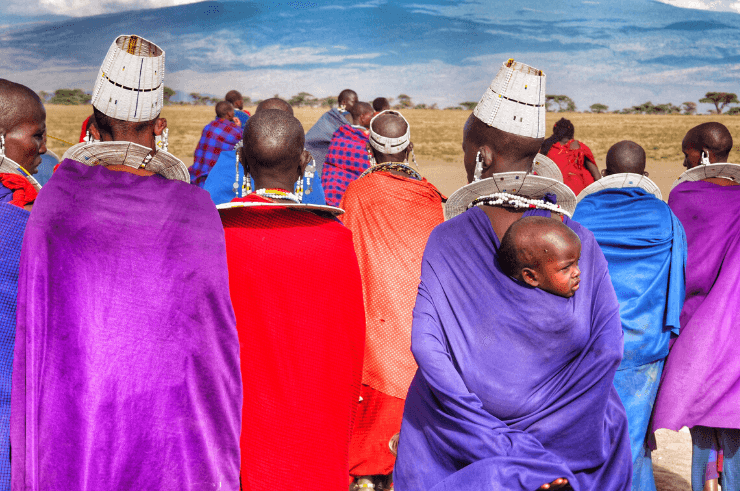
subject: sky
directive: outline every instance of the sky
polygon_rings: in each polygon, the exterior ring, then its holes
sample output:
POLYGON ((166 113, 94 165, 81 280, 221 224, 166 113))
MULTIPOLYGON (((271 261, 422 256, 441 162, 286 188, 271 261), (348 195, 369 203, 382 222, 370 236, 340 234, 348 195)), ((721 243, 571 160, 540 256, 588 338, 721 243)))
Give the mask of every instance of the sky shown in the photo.
MULTIPOLYGON (((708 91, 740 92, 740 0, 561 0, 547 3, 540 0, 497 1, 403 0, 347 0, 196 3, 184 0, 4 0, 0 4, 0 75, 41 90, 79 87, 90 92, 106 50, 117 34, 136 33, 158 43, 167 53, 166 84, 182 93, 197 92, 218 96, 235 87, 254 100, 278 94, 287 98, 303 90, 321 98, 351 86, 364 100, 407 93, 416 101, 443 107, 479 99, 503 62, 510 57, 541 69, 547 74, 547 94, 568 94, 582 111, 597 102, 619 109, 649 101, 656 103, 697 101, 708 91)), ((712 106, 700 105, 704 113, 712 106)))

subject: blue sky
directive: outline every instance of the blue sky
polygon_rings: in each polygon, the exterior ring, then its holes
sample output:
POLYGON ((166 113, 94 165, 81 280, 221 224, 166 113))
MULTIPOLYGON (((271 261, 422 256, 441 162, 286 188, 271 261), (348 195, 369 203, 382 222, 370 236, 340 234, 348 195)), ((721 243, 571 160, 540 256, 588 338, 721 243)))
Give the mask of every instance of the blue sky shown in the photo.
POLYGON ((504 60, 511 57, 546 71, 548 93, 570 95, 581 111, 597 101, 618 109, 650 100, 654 103, 697 101, 709 90, 740 92, 740 0, 581 0, 493 2, 347 0, 270 2, 210 2, 193 4, 180 0, 4 0, 0 8, 0 76, 29 85, 32 89, 49 91, 63 87, 92 88, 98 67, 116 34, 136 33, 158 43, 167 52, 167 85, 181 91, 222 95, 233 87, 255 99, 280 94, 286 98, 303 90, 319 97, 334 95, 344 88, 353 87, 363 99, 407 93, 416 101, 443 107, 479 98, 504 60))

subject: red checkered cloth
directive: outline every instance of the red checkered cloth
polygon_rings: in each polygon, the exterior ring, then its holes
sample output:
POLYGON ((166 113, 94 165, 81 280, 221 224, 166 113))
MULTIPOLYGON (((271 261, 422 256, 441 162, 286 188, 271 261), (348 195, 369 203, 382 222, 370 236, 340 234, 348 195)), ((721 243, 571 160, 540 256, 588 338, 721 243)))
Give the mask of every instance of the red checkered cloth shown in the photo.
POLYGON ((194 163, 189 169, 191 183, 203 187, 208 174, 215 164, 222 150, 232 150, 242 137, 242 131, 240 126, 231 121, 219 118, 206 125, 203 131, 201 138, 194 152, 194 163))
POLYGON ((349 184, 362 174, 370 165, 367 148, 367 144, 369 137, 369 131, 363 128, 349 125, 343 125, 334 132, 326 156, 321 178, 327 205, 338 206, 349 184))

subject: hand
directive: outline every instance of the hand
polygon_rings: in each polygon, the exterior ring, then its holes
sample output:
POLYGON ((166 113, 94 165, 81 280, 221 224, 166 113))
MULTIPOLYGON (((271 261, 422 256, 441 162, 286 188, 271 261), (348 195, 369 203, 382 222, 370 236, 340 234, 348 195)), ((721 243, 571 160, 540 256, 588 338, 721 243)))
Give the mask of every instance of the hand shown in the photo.
POLYGON ((539 487, 538 490, 565 490, 572 489, 568 482, 567 478, 560 478, 550 483, 546 483, 539 487))
POLYGON ((239 118, 235 116, 234 115, 233 122, 236 124, 241 126, 241 122, 239 118))

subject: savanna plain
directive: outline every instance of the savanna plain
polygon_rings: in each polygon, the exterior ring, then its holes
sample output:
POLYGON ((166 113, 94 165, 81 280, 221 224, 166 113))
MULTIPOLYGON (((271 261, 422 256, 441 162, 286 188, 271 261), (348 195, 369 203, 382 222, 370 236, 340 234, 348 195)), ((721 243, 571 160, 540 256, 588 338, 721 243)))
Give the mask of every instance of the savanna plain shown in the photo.
MULTIPOLYGON (((648 175, 660 188, 666 201, 673 182, 683 172, 681 142, 689 128, 708 121, 717 121, 726 125, 737 141, 729 157, 730 162, 740 163, 740 116, 694 115, 639 115, 572 113, 547 113, 546 128, 549 136, 554 122, 563 116, 575 125, 575 137, 590 147, 601 170, 605 167, 606 154, 610 146, 621 140, 633 140, 646 150, 648 175)), ((462 110, 404 110, 404 114, 411 125, 411 137, 421 173, 447 196, 467 182, 463 167, 462 128, 470 113, 462 110)), ((658 449, 652 454, 658 491, 681 491, 690 489, 691 441, 688 430, 678 432, 659 430, 656 434, 658 449)), ((194 151, 204 126, 216 117, 213 106, 165 106, 161 116, 167 119, 169 131, 169 150, 188 166, 192 165, 194 151)), ((47 105, 47 128, 49 149, 61 157, 69 145, 58 140, 73 143, 78 142, 82 121, 93 112, 91 106, 69 106, 47 105)), ((327 109, 321 108, 295 108, 295 115, 307 131, 327 109)), ((255 106, 246 108, 253 114, 255 106)))

